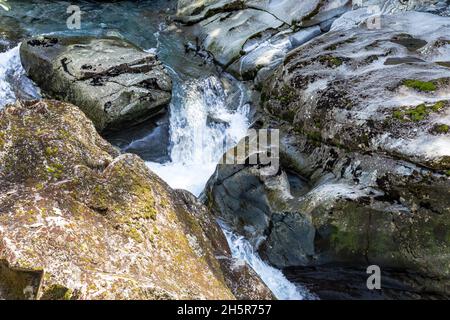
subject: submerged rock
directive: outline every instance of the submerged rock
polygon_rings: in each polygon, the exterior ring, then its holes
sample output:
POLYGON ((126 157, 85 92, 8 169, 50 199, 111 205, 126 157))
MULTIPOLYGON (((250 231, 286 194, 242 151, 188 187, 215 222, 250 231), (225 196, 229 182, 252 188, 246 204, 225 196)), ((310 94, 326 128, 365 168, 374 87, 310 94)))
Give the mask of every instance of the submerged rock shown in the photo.
MULTIPOLYGON (((449 19, 429 14, 412 12, 399 15, 383 15, 382 20, 388 28, 367 30, 365 10, 351 12, 336 20, 328 33, 291 52, 263 88, 259 126, 280 129, 281 170, 269 176, 263 174, 264 165, 245 165, 235 166, 219 165, 206 190, 209 205, 219 210, 222 216, 253 241, 264 258, 277 267, 307 267, 315 270, 314 278, 323 280, 348 281, 342 273, 329 271, 337 265, 345 272, 364 272, 369 265, 376 264, 402 284, 395 293, 387 290, 384 297, 413 297, 448 296, 450 292, 450 232, 450 134, 447 129, 450 124, 450 69, 441 63, 449 58, 449 19)), ((364 296, 365 284, 356 284, 356 296, 364 296)))
POLYGON ((98 135, 93 125, 76 106, 64 103, 44 100, 40 101, 21 102, 5 107, 0 113, 0 292, 1 298, 38 299, 269 299, 273 296, 255 274, 245 266, 234 265, 223 233, 206 208, 187 192, 173 190, 146 167, 145 163, 135 155, 119 153, 98 135))
POLYGON ((41 89, 43 93, 50 97, 76 104, 94 123, 98 130, 119 128, 131 123, 141 122, 164 111, 171 98, 172 82, 164 67, 154 54, 145 52, 130 43, 118 38, 105 38, 101 39, 88 37, 52 37, 33 38, 22 43, 21 50, 22 63, 30 78, 34 80, 41 89))

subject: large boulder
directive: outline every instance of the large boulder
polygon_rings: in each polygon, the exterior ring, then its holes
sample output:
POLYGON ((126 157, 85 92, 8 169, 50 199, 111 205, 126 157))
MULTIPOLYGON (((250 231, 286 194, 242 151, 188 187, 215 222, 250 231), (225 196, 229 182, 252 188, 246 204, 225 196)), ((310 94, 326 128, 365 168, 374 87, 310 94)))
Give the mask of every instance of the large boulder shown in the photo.
POLYGON ((356 29, 352 22, 362 20, 366 14, 362 8, 338 19, 329 33, 290 53, 272 80, 263 91, 263 102, 265 110, 292 123, 296 130, 317 140, 363 152, 385 153, 393 157, 398 157, 423 166, 443 171, 450 169, 450 139, 449 135, 450 115, 449 111, 450 69, 448 63, 450 59, 449 18, 423 13, 411 12, 400 15, 386 15, 381 18, 385 28, 369 30, 363 21, 356 29), (415 21, 426 21, 426 25, 414 27, 415 21))
POLYGON ((42 36, 27 40, 22 43, 20 53, 23 66, 29 76, 41 88, 43 93, 52 98, 76 104, 94 123, 98 130, 119 128, 127 124, 141 122, 164 111, 171 98, 172 82, 164 67, 154 54, 145 52, 132 44, 121 39, 115 38, 71 37, 47 37, 42 36))
POLYGON ((21 102, 5 107, 0 114, 0 298, 63 299, 271 299, 271 293, 251 269, 233 262, 223 233, 207 209, 187 192, 173 190, 146 167, 144 162, 135 155, 119 153, 98 135, 93 125, 77 107, 60 101, 39 101, 21 102))
POLYGON ((383 273, 394 270, 396 286, 405 297, 450 294, 450 136, 449 132, 450 120, 449 18, 414 12, 381 16, 385 29, 367 29, 367 10, 358 10, 346 14, 335 22, 330 32, 291 52, 263 88, 261 99, 261 116, 256 125, 280 130, 280 170, 272 175, 263 174, 264 165, 219 165, 205 192, 209 205, 218 209, 223 217, 254 242, 263 257, 278 267, 301 267, 316 268, 315 279, 333 281, 347 281, 342 272, 350 274, 356 269, 360 275, 371 264, 379 265, 383 273), (341 272, 330 272, 330 266, 343 268, 341 272), (418 28, 416 21, 425 21, 418 28))

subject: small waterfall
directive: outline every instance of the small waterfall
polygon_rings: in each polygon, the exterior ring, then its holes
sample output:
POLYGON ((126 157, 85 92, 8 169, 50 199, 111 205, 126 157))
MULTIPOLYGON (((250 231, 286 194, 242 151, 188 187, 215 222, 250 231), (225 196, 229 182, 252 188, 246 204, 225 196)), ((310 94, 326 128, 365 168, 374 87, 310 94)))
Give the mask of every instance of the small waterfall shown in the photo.
POLYGON ((227 105, 226 93, 220 80, 215 75, 199 80, 190 80, 183 82, 175 81, 174 94, 170 108, 171 162, 163 164, 149 162, 148 166, 157 173, 174 188, 186 189, 198 196, 202 191, 207 181, 214 171, 217 164, 224 152, 236 144, 246 133, 248 126, 248 120, 249 106, 241 103, 235 110, 231 110, 227 105))

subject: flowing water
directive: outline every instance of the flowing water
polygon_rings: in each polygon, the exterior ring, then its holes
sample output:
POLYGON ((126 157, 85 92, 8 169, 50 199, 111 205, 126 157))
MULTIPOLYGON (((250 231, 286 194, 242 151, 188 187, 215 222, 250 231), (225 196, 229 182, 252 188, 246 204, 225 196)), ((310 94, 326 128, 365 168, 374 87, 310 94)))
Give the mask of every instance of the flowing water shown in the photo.
POLYGON ((0 109, 6 104, 14 102, 17 98, 27 99, 30 98, 36 98, 40 97, 39 91, 26 76, 20 61, 19 50, 19 45, 9 50, 0 54, 0 109))
POLYGON ((218 77, 210 76, 199 80, 192 80, 175 84, 175 96, 170 108, 171 112, 170 121, 171 161, 163 164, 148 162, 149 167, 156 172, 174 188, 186 189, 198 196, 202 191, 207 181, 214 171, 217 163, 225 151, 236 144, 246 133, 248 126, 249 104, 239 104, 235 110, 231 109, 226 103, 226 94, 218 77))
MULTIPOLYGON (((65 25, 67 3, 62 1, 28 1, 12 0, 7 2, 13 7, 8 13, 0 12, 0 20, 4 14, 17 20, 26 35, 55 34, 113 35, 125 38, 150 51, 156 52, 171 74, 174 82, 173 98, 169 110, 169 114, 167 126, 168 146, 168 158, 162 162, 163 157, 143 156, 148 166, 170 184, 174 188, 186 189, 197 195, 201 193, 207 181, 214 171, 218 160, 226 150, 234 145, 246 134, 251 113, 250 100, 246 87, 228 75, 219 73, 213 65, 204 62, 200 58, 185 54, 185 39, 176 27, 165 23, 166 7, 174 4, 174 1, 149 1, 137 4, 131 1, 124 1, 113 4, 103 4, 86 1, 78 1, 83 11, 82 30, 69 31, 65 25)), ((234 234, 231 230, 221 223, 234 257, 239 261, 245 261, 251 266, 279 299, 297 299, 314 298, 303 289, 289 282, 280 271, 266 264, 245 239, 234 234)), ((0 108, 18 98, 39 98, 39 91, 25 75, 20 63, 19 48, 15 47, 0 54, 0 108)), ((126 130, 114 134, 110 141, 125 151, 131 151, 143 155, 159 141, 161 127, 144 123, 139 130, 126 130)))
POLYGON ((260 277, 263 281, 271 290, 274 295, 280 300, 302 300, 306 299, 310 300, 314 300, 318 299, 315 295, 311 293, 306 289, 299 286, 288 281, 281 271, 269 265, 263 261, 250 243, 245 238, 234 233, 227 225, 220 221, 219 222, 226 237, 233 256, 238 261, 245 261, 260 277))

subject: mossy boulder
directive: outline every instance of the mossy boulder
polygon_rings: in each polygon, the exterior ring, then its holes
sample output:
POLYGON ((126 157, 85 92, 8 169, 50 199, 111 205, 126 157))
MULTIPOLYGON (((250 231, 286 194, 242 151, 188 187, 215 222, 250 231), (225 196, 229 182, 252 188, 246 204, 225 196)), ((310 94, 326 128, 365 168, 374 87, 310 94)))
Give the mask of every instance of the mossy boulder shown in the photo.
POLYGON ((150 170, 138 156, 120 153, 98 135, 92 122, 75 106, 57 101, 40 101, 20 102, 5 107, 0 113, 0 209, 0 296, 5 298, 58 299, 197 299, 272 298, 271 293, 253 272, 246 267, 236 267, 229 251, 225 237, 209 211, 187 192, 173 190, 150 170))
POLYGON ((146 52, 123 39, 113 38, 39 36, 22 42, 20 53, 23 66, 30 78, 35 81, 45 95, 51 98, 76 104, 94 123, 98 130, 119 128, 130 124, 144 121, 164 111, 171 98, 172 82, 164 67, 154 54, 146 52))

